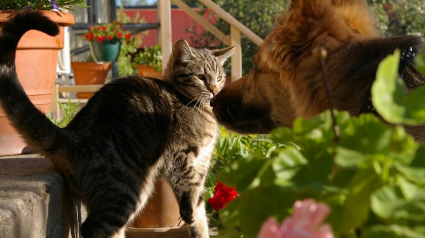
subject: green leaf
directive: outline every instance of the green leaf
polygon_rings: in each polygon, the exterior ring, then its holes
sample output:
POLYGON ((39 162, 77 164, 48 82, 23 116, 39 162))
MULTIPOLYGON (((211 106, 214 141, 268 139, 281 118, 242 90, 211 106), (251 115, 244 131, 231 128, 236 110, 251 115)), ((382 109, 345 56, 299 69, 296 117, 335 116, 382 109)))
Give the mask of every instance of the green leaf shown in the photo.
POLYGON ((299 166, 307 164, 307 159, 302 155, 300 151, 292 147, 290 147, 280 150, 276 157, 272 158, 272 167, 274 172, 276 176, 276 183, 282 186, 287 185, 289 181, 299 170, 299 166))
POLYGON ((425 86, 421 86, 412 90, 407 97, 406 106, 406 108, 410 115, 412 119, 416 120, 417 124, 424 124, 425 122, 425 86))
POLYGON ((360 170, 357 174, 353 176, 348 187, 348 192, 345 194, 341 194, 338 199, 331 199, 327 201, 331 208, 331 213, 327 220, 332 226, 336 235, 341 234, 348 234, 351 230, 361 226, 367 220, 370 209, 370 197, 374 190, 380 184, 380 180, 373 170, 360 170))
POLYGON ((384 186, 373 193, 371 198, 372 210, 376 215, 382 219, 389 221, 399 222, 410 221, 415 221, 419 222, 425 220, 425 195, 423 190, 417 190, 417 194, 413 194, 413 193, 407 190, 412 189, 408 186, 403 187, 402 190, 405 190, 408 194, 410 201, 406 200, 402 192, 399 188, 392 186, 384 186))
POLYGON ((416 56, 414 60, 415 64, 417 70, 423 74, 425 74, 425 54, 420 54, 416 56))
POLYGON ((251 194, 251 196, 247 197, 243 201, 240 206, 240 227, 243 232, 244 237, 250 237, 254 238, 258 236, 257 235, 263 222, 266 221, 269 216, 275 211, 280 210, 279 205, 276 200, 265 196, 261 194, 251 194), (261 204, 261 206, 253 206, 253 204, 261 204), (255 213, 255 216, 251 215, 255 213))
POLYGON ((418 189, 415 185, 411 183, 402 176, 398 175, 397 174, 396 179, 397 183, 404 197, 407 201, 412 201, 415 197, 418 191, 418 189))
POLYGON ((377 77, 372 87, 372 100, 375 107, 379 114, 387 121, 395 124, 418 125, 425 123, 425 98, 424 89, 420 88, 417 88, 410 93, 409 97, 407 97, 404 82, 399 78, 398 69, 400 58, 400 51, 396 50, 394 54, 388 57, 382 61, 378 68, 377 77))
POLYGON ((395 168, 405 177, 413 182, 421 184, 425 184, 425 167, 420 168, 418 167, 414 167, 406 166, 398 164, 395 164, 395 168))
POLYGON ((229 186, 235 187, 238 192, 242 192, 248 189, 249 186, 258 176, 259 171, 265 166, 267 161, 262 159, 257 159, 253 158, 251 159, 243 159, 235 162, 226 167, 222 170, 218 172, 217 176, 217 180, 218 180, 229 186))
POLYGON ((338 166, 345 167, 359 166, 362 162, 363 163, 366 158, 366 156, 360 152, 353 150, 347 149, 342 147, 338 147, 336 151, 335 162, 336 162, 338 166))
POLYGON ((402 226, 395 225, 387 226, 381 225, 377 225, 368 228, 363 232, 361 238, 425 238, 425 233, 421 232, 421 228, 413 228, 402 226))

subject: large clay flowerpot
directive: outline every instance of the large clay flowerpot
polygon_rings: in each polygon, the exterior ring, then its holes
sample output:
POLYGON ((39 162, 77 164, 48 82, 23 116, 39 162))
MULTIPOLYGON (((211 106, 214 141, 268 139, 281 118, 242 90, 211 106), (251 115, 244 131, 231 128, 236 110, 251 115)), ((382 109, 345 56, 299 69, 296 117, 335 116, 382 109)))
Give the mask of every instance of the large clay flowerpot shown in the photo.
MULTIPOLYGON (((25 33, 19 42, 15 60, 18 77, 23 87, 33 104, 42 111, 47 113, 51 102, 54 86, 54 82, 56 75, 56 70, 58 51, 64 47, 64 27, 72 25, 75 23, 74 17, 69 13, 46 11, 42 11, 44 15, 50 18, 60 26, 60 35, 53 37, 35 30, 25 33)), ((19 154, 27 151, 26 145, 19 135, 10 124, 3 110, 0 107, 0 155, 19 154)), ((0 11, 0 32, 3 25, 16 11, 0 11)))
POLYGON ((135 220, 133 224, 127 228, 126 238, 190 238, 190 233, 189 228, 180 218, 179 206, 172 189, 166 180, 161 178, 156 182, 154 191, 145 208, 135 220))
MULTIPOLYGON (((108 72, 111 68, 111 62, 94 63, 96 62, 71 62, 71 66, 73 70, 74 76, 75 81, 76 85, 100 85, 104 84, 108 72)), ((95 93, 77 93, 77 97, 86 99, 91 97, 95 93)))
POLYGON ((117 57, 119 56, 121 43, 120 40, 105 40, 101 42, 93 41, 89 43, 90 47, 91 55, 92 55, 96 62, 112 62, 116 61, 117 57))

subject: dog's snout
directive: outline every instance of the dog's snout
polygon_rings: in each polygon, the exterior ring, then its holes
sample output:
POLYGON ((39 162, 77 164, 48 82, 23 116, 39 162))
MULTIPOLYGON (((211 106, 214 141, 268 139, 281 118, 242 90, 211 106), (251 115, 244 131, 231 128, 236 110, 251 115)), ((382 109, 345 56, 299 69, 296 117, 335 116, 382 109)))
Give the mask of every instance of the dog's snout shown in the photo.
POLYGON ((215 102, 216 100, 216 96, 214 96, 210 101, 210 106, 213 107, 214 107, 215 102))

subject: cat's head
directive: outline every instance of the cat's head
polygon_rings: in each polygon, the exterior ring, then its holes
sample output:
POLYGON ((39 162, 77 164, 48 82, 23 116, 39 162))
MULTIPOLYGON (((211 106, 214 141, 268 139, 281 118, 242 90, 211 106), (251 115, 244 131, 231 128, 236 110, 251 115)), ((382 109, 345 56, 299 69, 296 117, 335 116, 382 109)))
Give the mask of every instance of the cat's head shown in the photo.
POLYGON ((177 91, 187 98, 196 102, 204 104, 208 104, 214 95, 216 95, 223 87, 225 83, 226 75, 223 65, 227 58, 233 54, 234 48, 230 47, 219 50, 197 49, 190 47, 186 41, 182 39, 176 42, 174 46, 173 52, 168 63, 167 68, 164 73, 164 80, 172 84, 177 91))

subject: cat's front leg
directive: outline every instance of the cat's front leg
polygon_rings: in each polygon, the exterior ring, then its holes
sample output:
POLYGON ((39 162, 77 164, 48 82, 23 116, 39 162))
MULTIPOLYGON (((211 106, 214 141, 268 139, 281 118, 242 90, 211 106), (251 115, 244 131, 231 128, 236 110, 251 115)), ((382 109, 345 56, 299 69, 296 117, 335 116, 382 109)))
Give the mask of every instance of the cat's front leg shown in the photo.
POLYGON ((190 192, 183 193, 180 202, 180 214, 182 218, 185 222, 191 226, 191 238, 209 238, 208 228, 208 224, 206 216, 204 201, 202 191, 188 191, 190 192))

